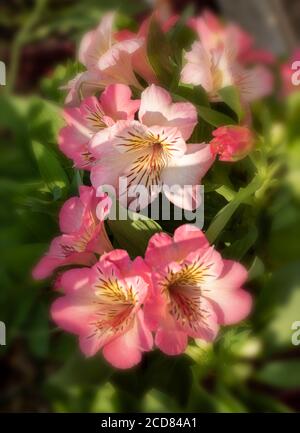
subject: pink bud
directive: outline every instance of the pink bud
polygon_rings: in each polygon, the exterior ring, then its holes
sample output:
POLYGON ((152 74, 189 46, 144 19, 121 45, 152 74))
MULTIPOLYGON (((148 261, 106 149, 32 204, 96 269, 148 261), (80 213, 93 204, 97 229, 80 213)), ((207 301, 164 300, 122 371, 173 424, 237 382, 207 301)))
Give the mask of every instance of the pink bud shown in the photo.
POLYGON ((227 126, 220 127, 213 131, 214 138, 210 141, 211 150, 214 155, 219 155, 219 159, 222 161, 237 161, 242 159, 250 152, 253 147, 254 143, 254 138, 252 133, 248 127, 231 125, 227 126))

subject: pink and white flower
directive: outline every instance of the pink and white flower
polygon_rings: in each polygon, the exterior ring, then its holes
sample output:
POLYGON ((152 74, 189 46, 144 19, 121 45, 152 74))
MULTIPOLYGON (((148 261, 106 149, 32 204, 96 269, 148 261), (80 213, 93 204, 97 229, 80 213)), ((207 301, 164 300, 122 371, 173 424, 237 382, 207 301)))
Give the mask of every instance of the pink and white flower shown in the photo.
POLYGON ((197 33, 201 42, 207 51, 213 50, 217 48, 222 47, 229 44, 236 55, 237 60, 241 65, 258 64, 272 65, 275 61, 275 56, 269 51, 256 48, 254 38, 235 23, 230 22, 226 23, 222 22, 218 17, 209 10, 206 10, 198 17, 190 19, 189 24, 197 33))
POLYGON ((247 278, 247 271, 242 265, 235 261, 222 259, 221 255, 211 246, 202 232, 194 226, 184 224, 175 231, 173 239, 165 233, 156 234, 150 239, 145 256, 146 263, 152 268, 152 275, 153 285, 144 309, 146 323, 152 331, 156 331, 155 344, 165 353, 169 355, 176 355, 184 352, 188 342, 188 337, 210 341, 215 339, 221 325, 234 324, 244 319, 249 314, 251 307, 251 296, 242 287, 247 278))
POLYGON ((252 133, 250 129, 244 126, 231 125, 227 126, 220 127, 213 131, 212 134, 214 137, 210 142, 212 153, 215 155, 219 155, 219 159, 222 161, 237 161, 243 158, 252 150, 254 143, 254 138, 252 133))
POLYGON ((123 84, 114 84, 106 87, 99 98, 92 96, 85 98, 81 103, 79 107, 65 108, 63 113, 67 126, 61 129, 59 136, 59 146, 61 150, 65 155, 73 160, 76 167, 80 168, 89 169, 93 162, 93 159, 88 149, 88 143, 94 134, 112 125, 118 120, 124 119, 132 121, 141 101, 131 99, 131 91, 129 87, 123 84))
POLYGON ((89 70, 95 70, 100 72, 107 84, 116 83, 121 83, 131 85, 137 88, 142 88, 137 80, 133 71, 132 61, 132 57, 135 52, 140 49, 143 43, 143 39, 136 37, 131 39, 118 42, 114 37, 114 13, 109 13, 104 15, 96 29, 89 32, 84 36, 80 44, 78 57, 80 62, 89 70))
POLYGON ((59 221, 60 229, 63 234, 53 239, 50 246, 49 250, 36 266, 33 271, 33 277, 38 280, 49 277, 59 267, 75 264, 80 265, 91 265, 97 261, 95 254, 101 254, 112 249, 112 246, 105 231, 104 220, 108 214, 111 206, 110 200, 107 196, 97 197, 93 188, 85 186, 81 186, 79 192, 80 196, 71 198, 66 201, 61 209, 59 216, 59 221))
POLYGON ((186 63, 181 72, 181 81, 188 84, 196 85, 201 85, 206 91, 210 99, 215 102, 222 100, 218 92, 226 86, 237 86, 240 92, 243 102, 251 102, 259 98, 269 95, 273 87, 273 78, 269 71, 264 67, 260 65, 248 68, 245 68, 238 63, 236 57, 236 53, 230 44, 223 44, 208 50, 202 42, 197 41, 192 44, 191 50, 185 53, 185 59, 186 63))
POLYGON ((209 145, 204 143, 198 144, 187 144, 186 140, 190 137, 197 122, 197 111, 191 103, 173 103, 170 94, 160 87, 152 85, 142 92, 140 109, 138 115, 140 121, 120 121, 111 127, 97 133, 90 142, 89 148, 92 155, 97 161, 91 171, 91 182, 96 189, 104 185, 113 185, 118 192, 119 179, 125 179, 129 188, 138 190, 138 186, 144 186, 149 192, 148 198, 143 207, 156 198, 162 188, 170 201, 180 207, 190 210, 198 206, 199 202, 199 195, 194 196, 194 189, 188 197, 185 186, 195 187, 210 167, 214 159, 211 153, 209 145), (175 185, 179 187, 170 192, 169 188, 175 185))
POLYGON ((95 355, 98 351, 102 350, 104 358, 115 367, 122 369, 129 368, 139 363, 142 356, 142 352, 151 350, 153 342, 151 333, 144 322, 143 312, 141 308, 147 294, 149 285, 149 271, 141 257, 131 261, 126 251, 120 250, 115 250, 102 256, 98 262, 91 268, 72 269, 63 274, 60 282, 65 294, 54 302, 51 311, 52 319, 65 331, 78 335, 80 348, 83 353, 88 357, 95 355))

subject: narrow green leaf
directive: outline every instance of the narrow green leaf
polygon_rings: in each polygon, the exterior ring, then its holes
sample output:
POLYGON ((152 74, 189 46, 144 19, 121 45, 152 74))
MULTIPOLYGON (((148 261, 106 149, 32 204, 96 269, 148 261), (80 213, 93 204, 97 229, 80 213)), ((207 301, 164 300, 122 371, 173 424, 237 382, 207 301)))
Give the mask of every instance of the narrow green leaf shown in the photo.
POLYGON ((235 198, 219 211, 213 220, 206 232, 206 234, 210 242, 214 242, 226 225, 241 203, 254 193, 260 187, 262 182, 259 176, 256 176, 252 181, 247 187, 242 189, 236 194, 235 198))
POLYGON ((240 121, 243 116, 243 110, 241 104, 240 95, 238 89, 234 86, 227 86, 220 90, 219 93, 224 103, 230 107, 236 114, 239 121, 240 121))
POLYGON ((259 277, 265 272, 265 268, 264 264, 261 259, 257 256, 254 259, 252 264, 248 272, 248 281, 250 281, 259 277))
POLYGON ((170 46, 167 40, 165 35, 161 29, 161 27, 155 19, 152 19, 150 24, 149 31, 147 46, 147 52, 149 61, 158 78, 160 83, 168 85, 172 81, 172 76, 173 66, 170 60, 171 55, 170 46))
POLYGON ((178 97, 183 98, 188 101, 196 105, 205 107, 209 107, 209 100, 207 95, 203 87, 201 86, 195 86, 182 83, 179 83, 177 89, 174 90, 174 100, 178 97))
POLYGON ((236 124, 236 121, 230 117, 222 113, 207 107, 198 105, 197 107, 198 115, 202 118, 208 123, 216 127, 220 127, 220 126, 236 124))

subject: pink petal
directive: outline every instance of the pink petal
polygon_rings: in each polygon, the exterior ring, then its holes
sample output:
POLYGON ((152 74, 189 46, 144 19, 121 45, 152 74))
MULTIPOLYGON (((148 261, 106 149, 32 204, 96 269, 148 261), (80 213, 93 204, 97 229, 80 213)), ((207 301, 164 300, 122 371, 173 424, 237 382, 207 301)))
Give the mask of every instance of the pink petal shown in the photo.
POLYGON ((106 260, 111 262, 116 265, 122 274, 125 275, 129 272, 132 263, 128 254, 127 251, 119 249, 114 249, 114 250, 102 256, 101 260, 106 260))
POLYGON ((172 101, 170 94, 164 89, 156 85, 152 84, 142 92, 141 97, 141 101, 139 113, 139 119, 143 124, 148 126, 159 125, 166 126, 167 117, 169 106, 172 101))
POLYGON ((155 337, 155 343, 158 348, 163 352, 168 355, 175 356, 173 355, 178 355, 184 352, 186 348, 188 341, 187 334, 184 332, 178 330, 174 321, 170 315, 169 317, 164 319, 162 325, 157 331, 155 337))
POLYGON ((200 204, 201 197, 200 194, 200 190, 197 186, 201 183, 201 179, 213 163, 214 159, 209 145, 204 143, 200 144, 188 144, 187 146, 188 150, 184 156, 180 158, 174 159, 170 162, 167 168, 163 171, 162 180, 165 186, 164 188, 164 192, 168 199, 177 206, 191 211, 197 208, 200 204))
POLYGON ((89 300, 79 299, 77 302, 76 298, 69 296, 63 296, 54 301, 51 308, 51 316, 53 321, 61 328, 66 331, 74 334, 79 335, 86 332, 89 323, 95 316, 95 307, 89 300))
POLYGON ((106 53, 101 56, 97 63, 97 66, 101 72, 110 77, 112 81, 134 86, 138 89, 141 89, 141 86, 136 77, 133 70, 132 61, 132 57, 135 52, 142 46, 143 40, 141 39, 131 39, 114 44, 106 53))
POLYGON ((145 254, 146 262, 151 266, 158 269, 162 269, 171 262, 182 261, 191 253, 198 253, 201 249, 205 250, 210 246, 204 235, 197 227, 190 225, 184 225, 175 230, 173 241, 170 236, 164 233, 160 233, 153 235, 148 244, 148 246, 145 254))
POLYGON ((77 74, 74 79, 70 80, 64 88, 68 90, 68 93, 65 100, 65 104, 69 106, 76 106, 80 105, 81 99, 90 96, 94 95, 98 90, 104 87, 107 82, 107 78, 102 74, 98 71, 94 70, 90 70, 77 74))
POLYGON ((153 339, 152 334, 149 329, 145 322, 143 309, 138 311, 137 316, 137 322, 140 345, 141 350, 144 351, 149 351, 152 349, 153 345, 153 339))
POLYGON ((103 108, 106 114, 116 121, 121 119, 128 120, 133 120, 135 113, 139 107, 140 101, 131 99, 132 94, 130 88, 123 84, 113 84, 108 86, 101 95, 100 100, 103 108))
POLYGON ((219 291, 223 289, 228 290, 235 290, 239 288, 244 284, 247 279, 248 275, 247 271, 244 266, 237 262, 230 260, 223 260, 223 270, 220 276, 217 281, 212 282, 212 286, 207 285, 207 288, 211 288, 212 290, 219 291))
POLYGON ((81 351, 86 357, 90 357, 94 356, 98 352, 99 352, 103 345, 106 341, 106 336, 98 337, 97 333, 92 329, 90 329, 88 334, 86 334, 86 331, 79 337, 79 346, 81 351))
POLYGON ((112 34, 114 18, 114 13, 108 13, 103 16, 98 27, 96 29, 89 32, 84 36, 80 44, 78 57, 80 62, 85 65, 89 69, 95 67, 100 56, 106 52, 110 48, 112 39, 112 34))
POLYGON ((89 169, 90 163, 89 159, 84 157, 84 155, 88 155, 88 140, 86 136, 73 127, 67 126, 60 130, 58 140, 59 148, 68 158, 72 159, 76 167, 80 168, 89 169))
POLYGON ((56 268, 67 265, 71 264, 88 265, 86 266, 92 265, 95 261, 95 255, 90 252, 72 252, 68 255, 65 255, 63 248, 68 247, 72 248, 77 241, 78 241, 78 237, 73 235, 62 235, 53 239, 50 245, 49 251, 47 253, 39 262, 33 270, 32 274, 34 279, 44 279, 49 277, 53 273, 56 268))
POLYGON ((254 101, 260 98, 262 98, 271 94, 273 90, 274 82, 273 77, 270 71, 265 67, 259 65, 246 70, 235 68, 233 72, 234 72, 234 79, 236 83, 240 88, 242 97, 245 101, 250 102, 254 101))
POLYGON ((210 300, 213 301, 213 305, 218 318, 219 323, 222 324, 229 325, 237 323, 246 318, 250 314, 252 306, 252 297, 247 291, 240 289, 237 290, 227 290, 211 291, 208 295, 210 300))
POLYGON ((176 126, 180 131, 184 140, 188 140, 190 137, 198 121, 197 112, 194 106, 190 103, 185 103, 177 102, 179 103, 174 103, 170 105, 167 117, 168 121, 167 126, 176 126))
POLYGON ((166 305, 164 300, 162 296, 158 292, 153 290, 149 296, 145 301, 143 310, 144 314, 145 322, 148 328, 152 331, 156 331, 159 327, 162 318, 167 314, 166 309, 166 305))
POLYGON ((79 197, 72 197, 66 201, 60 211, 59 218, 60 230, 65 233, 70 234, 68 233, 73 233, 79 230, 81 225, 84 211, 84 207, 82 202, 79 197))
POLYGON ((42 257, 38 263, 33 269, 32 274, 33 279, 37 280, 41 280, 49 277, 57 267, 61 266, 65 263, 60 259, 47 256, 42 257))
POLYGON ((213 91, 214 86, 213 82, 213 78, 211 69, 212 65, 211 63, 211 59, 208 53, 200 42, 194 42, 190 51, 185 54, 186 63, 181 72, 181 80, 183 83, 192 84, 196 86, 200 85, 209 93, 213 91))
POLYGON ((209 243, 204 233, 197 227, 193 225, 185 224, 177 228, 174 233, 174 237, 173 238, 175 243, 194 241, 195 243, 195 249, 205 248, 209 247, 209 243))
POLYGON ((229 324, 236 323, 245 318, 250 313, 252 304, 252 299, 249 293, 240 288, 245 282, 247 278, 247 271, 240 263, 229 260, 223 260, 224 265, 222 273, 218 279, 207 284, 204 284, 205 295, 214 302, 214 307, 219 317, 219 323, 229 324))
POLYGON ((125 369, 130 368, 138 364, 141 360, 141 347, 137 323, 135 322, 131 329, 124 334, 114 339, 103 347, 103 355, 105 359, 115 367, 121 369, 125 369))
POLYGON ((92 282, 92 277, 94 273, 92 269, 88 268, 76 268, 67 271, 63 273, 60 279, 60 287, 64 289, 64 293, 72 293, 80 291, 89 290, 91 286, 92 282))
POLYGON ((173 244, 171 237, 165 233, 157 233, 153 235, 149 241, 147 249, 145 255, 146 263, 151 267, 162 267, 166 264, 172 261, 175 261, 178 256, 179 251, 177 251, 173 244))
POLYGON ((214 310, 213 305, 203 296, 201 296, 200 301, 200 306, 201 310, 203 310, 200 314, 201 317, 197 323, 194 323, 194 326, 190 326, 189 322, 187 320, 184 324, 178 323, 178 329, 185 333, 189 336, 195 338, 200 338, 206 341, 213 341, 216 337, 219 331, 218 317, 214 310))
POLYGON ((139 118, 142 123, 148 126, 166 126, 178 128, 182 136, 186 141, 189 138, 197 122, 197 113, 195 107, 189 103, 172 103, 170 94, 164 89, 153 84, 144 90, 141 96, 141 104, 139 114, 139 118))

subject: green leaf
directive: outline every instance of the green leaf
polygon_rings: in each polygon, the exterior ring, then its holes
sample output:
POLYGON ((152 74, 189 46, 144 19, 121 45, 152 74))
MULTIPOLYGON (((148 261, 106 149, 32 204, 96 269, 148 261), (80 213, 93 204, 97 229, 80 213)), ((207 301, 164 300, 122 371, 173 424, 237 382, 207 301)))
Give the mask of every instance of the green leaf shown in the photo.
POLYGON ((236 114, 239 121, 242 119, 243 114, 243 110, 241 104, 240 95, 238 89, 234 86, 227 86, 220 90, 219 93, 224 103, 230 107, 235 113, 236 114))
POLYGON ((182 100, 182 98, 188 102, 190 102, 196 105, 205 107, 209 107, 209 102, 208 97, 203 87, 201 86, 195 86, 183 83, 179 83, 177 88, 175 90, 174 88, 173 96, 174 100, 178 99, 182 100))
POLYGON ((29 127, 29 131, 31 138, 35 140, 43 143, 46 145, 50 144, 56 148, 57 138, 60 128, 64 125, 64 121, 59 106, 51 102, 35 96, 32 96, 28 101, 28 107, 27 120, 29 127))
POLYGON ((169 30, 168 34, 169 38, 174 54, 177 64, 181 66, 182 64, 182 51, 190 48, 192 44, 196 37, 195 31, 190 28, 187 23, 190 18, 195 15, 194 5, 190 5, 185 8, 185 10, 181 13, 180 17, 174 26, 169 30))
POLYGON ((211 243, 213 243, 222 231, 232 216, 238 208, 242 202, 255 193, 261 185, 261 180, 259 176, 256 176, 248 186, 239 190, 235 197, 224 207, 219 211, 211 223, 207 231, 206 230, 206 235, 211 243))
POLYGON ((245 235, 240 239, 238 239, 231 244, 224 252, 227 258, 238 260, 241 260, 243 257, 247 252, 254 244, 256 240, 258 235, 258 231, 256 227, 252 225, 248 229, 245 235))
POLYGON ((218 127, 226 125, 231 125, 236 124, 236 121, 230 117, 222 113, 212 109, 205 106, 201 106, 197 106, 198 115, 202 118, 208 123, 216 127, 218 127))
POLYGON ((173 66, 170 59, 171 57, 171 53, 170 46, 163 31, 162 32, 161 27, 159 24, 153 17, 150 23, 148 39, 147 46, 147 52, 149 61, 161 84, 167 85, 171 82, 172 78, 173 66))
POLYGON ((52 193, 55 199, 60 198, 65 195, 69 186, 69 181, 67 176, 65 172, 60 163, 55 155, 52 151, 47 149, 44 145, 36 141, 32 143, 33 152, 36 159, 41 176, 52 193))
POLYGON ((259 277, 264 273, 265 269, 264 263, 263 262, 260 258, 256 256, 254 259, 252 264, 248 272, 248 281, 250 281, 259 277))
MULTIPOLYGON (((133 258, 140 255, 143 255, 147 247, 149 239, 156 233, 162 230, 159 224, 153 220, 144 216, 128 211, 117 203, 116 210, 116 220, 109 219, 108 222, 109 227, 119 247, 127 250, 130 256, 133 258), (119 218, 122 214, 122 219, 119 218)), ((113 209, 110 214, 111 215, 115 214, 114 213, 113 209)))
POLYGON ((300 360, 287 360, 285 361, 275 361, 270 363, 265 366, 257 373, 256 378, 259 381, 263 383, 277 388, 290 390, 300 388, 300 360))

